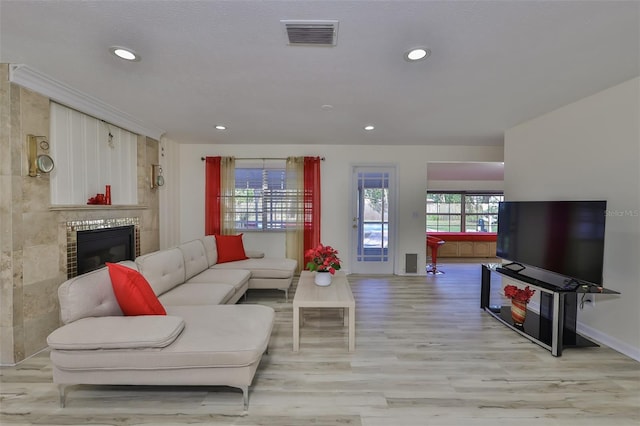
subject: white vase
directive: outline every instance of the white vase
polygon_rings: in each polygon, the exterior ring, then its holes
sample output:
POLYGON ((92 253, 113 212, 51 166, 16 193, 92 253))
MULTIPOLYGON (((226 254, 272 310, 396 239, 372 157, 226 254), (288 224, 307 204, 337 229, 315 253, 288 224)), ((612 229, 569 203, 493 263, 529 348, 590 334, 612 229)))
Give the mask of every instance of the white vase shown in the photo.
POLYGON ((328 286, 331 284, 332 278, 332 274, 327 271, 316 271, 315 278, 315 284, 319 286, 328 286))

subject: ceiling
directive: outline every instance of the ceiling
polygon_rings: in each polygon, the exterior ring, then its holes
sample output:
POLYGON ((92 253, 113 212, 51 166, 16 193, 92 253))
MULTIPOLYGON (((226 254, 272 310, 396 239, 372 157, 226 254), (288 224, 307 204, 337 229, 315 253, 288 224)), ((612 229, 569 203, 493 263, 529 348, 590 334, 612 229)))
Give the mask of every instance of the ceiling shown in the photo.
POLYGON ((504 130, 574 101, 640 75, 640 2, 584 1, 189 1, 132 0, 128 1, 64 1, 0 0, 0 62, 25 64, 55 80, 99 100, 151 127, 162 129, 167 138, 184 143, 253 144, 460 145, 502 145, 504 130), (289 46, 281 22, 285 20, 330 19, 340 22, 336 46, 289 46), (426 46, 433 52, 427 60, 411 63, 403 60, 403 52, 414 46, 426 46), (132 47, 143 59, 138 62, 125 62, 109 53, 110 46, 132 47), (216 123, 228 126, 226 132, 213 129, 216 123), (375 131, 363 131, 365 124, 375 124, 375 131))

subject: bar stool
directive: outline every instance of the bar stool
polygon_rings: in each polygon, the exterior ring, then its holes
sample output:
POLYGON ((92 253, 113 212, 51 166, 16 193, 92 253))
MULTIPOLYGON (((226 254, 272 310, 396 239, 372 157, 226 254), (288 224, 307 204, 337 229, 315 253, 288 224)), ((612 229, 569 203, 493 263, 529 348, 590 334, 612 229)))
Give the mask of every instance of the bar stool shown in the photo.
POLYGON ((427 243, 426 241, 427 246, 431 248, 431 258, 432 262, 427 269, 426 273, 431 273, 435 275, 439 274, 443 274, 444 272, 437 269, 437 255, 438 249, 441 245, 445 244, 445 241, 436 237, 426 235, 427 243))

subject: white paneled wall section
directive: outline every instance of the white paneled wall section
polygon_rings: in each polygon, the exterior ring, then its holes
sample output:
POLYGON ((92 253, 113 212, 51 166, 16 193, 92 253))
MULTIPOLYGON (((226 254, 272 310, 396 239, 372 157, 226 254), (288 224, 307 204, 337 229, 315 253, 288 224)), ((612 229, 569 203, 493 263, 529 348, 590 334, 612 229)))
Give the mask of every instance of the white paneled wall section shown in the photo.
POLYGON ((137 186, 137 135, 77 111, 52 102, 51 107, 50 133, 51 153, 56 165, 50 179, 51 187, 51 201, 53 205, 85 205, 88 199, 99 193, 105 193, 105 185, 111 185, 112 205, 138 205, 137 186))

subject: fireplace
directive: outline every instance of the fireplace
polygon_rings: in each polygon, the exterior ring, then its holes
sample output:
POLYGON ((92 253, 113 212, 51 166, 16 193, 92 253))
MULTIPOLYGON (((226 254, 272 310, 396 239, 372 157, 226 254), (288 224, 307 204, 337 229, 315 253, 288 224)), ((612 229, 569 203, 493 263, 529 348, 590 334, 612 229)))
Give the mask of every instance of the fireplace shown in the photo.
POLYGON ((122 260, 135 260, 135 235, 133 226, 127 226, 113 228, 79 231, 77 235, 77 275, 98 269, 103 266, 108 262, 115 263, 122 260))
POLYGON ((123 260, 134 260, 140 253, 139 218, 119 218, 117 219, 107 219, 67 222, 67 277, 71 278, 83 273, 101 268, 107 262, 117 262, 123 260))

